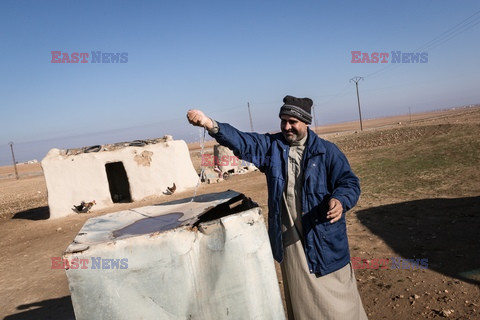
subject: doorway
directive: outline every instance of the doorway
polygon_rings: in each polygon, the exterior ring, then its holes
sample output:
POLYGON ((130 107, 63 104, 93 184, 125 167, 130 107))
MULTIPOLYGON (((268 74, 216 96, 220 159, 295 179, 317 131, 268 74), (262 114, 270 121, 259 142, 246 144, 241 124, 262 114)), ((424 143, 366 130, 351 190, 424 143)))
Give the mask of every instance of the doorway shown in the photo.
POLYGON ((128 178, 126 171, 122 162, 113 162, 105 164, 106 172, 112 201, 115 203, 124 202, 131 202, 131 198, 130 189, 128 178))

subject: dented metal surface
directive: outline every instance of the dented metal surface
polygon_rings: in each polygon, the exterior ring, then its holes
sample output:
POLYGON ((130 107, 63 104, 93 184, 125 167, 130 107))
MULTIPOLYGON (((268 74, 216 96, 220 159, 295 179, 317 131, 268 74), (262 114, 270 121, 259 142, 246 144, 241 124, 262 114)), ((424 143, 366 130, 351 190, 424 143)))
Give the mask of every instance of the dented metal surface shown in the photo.
POLYGON ((77 319, 279 319, 285 318, 269 242, 263 218, 259 207, 241 194, 232 191, 199 196, 191 203, 189 198, 160 205, 129 210, 90 219, 79 233, 64 255, 65 259, 88 260, 86 269, 66 269, 72 295, 72 299, 77 319), (82 251, 78 251, 78 246, 88 246, 82 251))
POLYGON ((224 203, 229 203, 233 200, 237 199, 241 199, 245 196, 237 192, 229 190, 225 192, 202 195, 196 197, 193 201, 188 198, 165 203, 161 204, 126 210, 93 218, 89 219, 82 228, 74 240, 72 244, 84 244, 89 245, 126 238, 137 235, 168 230, 183 226, 190 226, 196 223, 204 213, 224 203), (171 216, 164 216, 173 212, 177 212, 183 215, 171 221, 171 216), (136 229, 135 233, 129 234, 128 230, 133 230, 136 229))

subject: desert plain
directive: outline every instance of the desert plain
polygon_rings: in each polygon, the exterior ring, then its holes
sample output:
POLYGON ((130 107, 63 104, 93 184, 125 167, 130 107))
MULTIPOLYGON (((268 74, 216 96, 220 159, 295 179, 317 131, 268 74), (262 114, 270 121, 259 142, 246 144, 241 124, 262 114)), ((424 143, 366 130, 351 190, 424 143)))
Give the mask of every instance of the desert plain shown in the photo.
MULTIPOLYGON (((344 123, 314 128, 318 135, 337 144, 346 154, 354 171, 361 180, 362 194, 356 207, 347 213, 347 225, 351 254, 360 294, 369 319, 480 319, 480 106, 469 107, 363 121, 364 130, 360 132, 358 122, 344 123), (423 261, 422 265, 406 264, 400 268, 391 261, 423 261), (378 261, 389 261, 385 268, 379 267, 378 261)), ((88 218, 112 212, 194 196, 192 190, 171 195, 160 195, 131 203, 120 203, 103 210, 94 210, 87 214, 73 214, 64 218, 49 220, 46 184, 40 164, 18 164, 19 180, 15 179, 13 166, 0 167, 0 317, 7 319, 75 319, 65 270, 52 269, 51 257, 60 257, 88 218)), ((224 191, 230 189, 243 193, 259 204, 265 217, 268 213, 266 184, 264 174, 257 172, 230 176, 220 183, 199 185, 198 194, 224 191)), ((189 144, 191 158, 196 170, 200 172, 201 158, 199 144, 189 144)), ((213 141, 208 141, 205 147, 205 153, 212 153, 213 141)), ((277 272, 279 285, 282 290, 281 274, 277 272)))

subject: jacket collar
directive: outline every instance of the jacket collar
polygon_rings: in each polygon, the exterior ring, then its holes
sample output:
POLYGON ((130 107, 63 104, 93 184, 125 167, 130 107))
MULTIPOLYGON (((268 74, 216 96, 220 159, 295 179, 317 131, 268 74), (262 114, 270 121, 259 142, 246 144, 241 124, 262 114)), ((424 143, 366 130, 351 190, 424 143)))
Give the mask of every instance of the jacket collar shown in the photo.
POLYGON ((308 136, 306 144, 305 152, 307 152, 311 155, 314 155, 327 152, 325 147, 322 139, 318 137, 318 135, 313 132, 309 127, 308 130, 308 136))

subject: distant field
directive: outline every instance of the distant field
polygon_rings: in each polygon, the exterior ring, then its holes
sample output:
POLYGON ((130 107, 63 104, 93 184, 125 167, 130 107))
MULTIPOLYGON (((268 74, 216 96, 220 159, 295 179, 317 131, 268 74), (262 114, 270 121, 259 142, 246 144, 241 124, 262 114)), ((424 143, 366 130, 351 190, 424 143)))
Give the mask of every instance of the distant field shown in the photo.
POLYGON ((480 119, 477 112, 477 119, 471 118, 469 123, 459 123, 425 124, 412 127, 405 126, 392 129, 378 130, 364 133, 358 137, 352 136, 337 141, 339 146, 347 152, 355 155, 352 159, 356 172, 362 179, 364 194, 374 197, 384 196, 388 194, 403 197, 417 198, 426 196, 479 194, 480 190, 480 168, 479 164, 480 156, 480 119))

